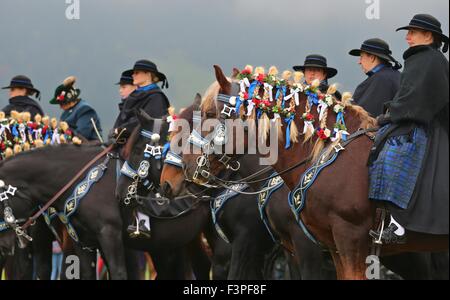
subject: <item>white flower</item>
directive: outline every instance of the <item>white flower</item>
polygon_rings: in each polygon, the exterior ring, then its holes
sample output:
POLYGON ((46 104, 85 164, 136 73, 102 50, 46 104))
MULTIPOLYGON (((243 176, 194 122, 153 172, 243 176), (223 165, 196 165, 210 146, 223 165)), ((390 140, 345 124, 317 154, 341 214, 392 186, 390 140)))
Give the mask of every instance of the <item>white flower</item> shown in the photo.
POLYGON ((338 104, 334 106, 334 112, 336 113, 343 112, 344 110, 344 106, 343 106, 339 104, 338 104))
POLYGON ((332 96, 328 94, 328 96, 327 94, 325 98, 325 102, 330 108, 333 105, 334 101, 333 97, 332 96))

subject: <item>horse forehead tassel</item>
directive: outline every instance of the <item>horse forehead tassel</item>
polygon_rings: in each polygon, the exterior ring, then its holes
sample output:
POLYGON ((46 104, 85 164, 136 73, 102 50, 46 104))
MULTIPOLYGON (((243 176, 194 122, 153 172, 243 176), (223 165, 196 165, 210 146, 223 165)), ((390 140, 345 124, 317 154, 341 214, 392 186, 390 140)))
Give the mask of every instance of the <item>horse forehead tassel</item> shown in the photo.
POLYGON ((160 140, 160 135, 156 133, 154 133, 153 135, 152 133, 151 140, 151 141, 156 143, 157 142, 160 140))

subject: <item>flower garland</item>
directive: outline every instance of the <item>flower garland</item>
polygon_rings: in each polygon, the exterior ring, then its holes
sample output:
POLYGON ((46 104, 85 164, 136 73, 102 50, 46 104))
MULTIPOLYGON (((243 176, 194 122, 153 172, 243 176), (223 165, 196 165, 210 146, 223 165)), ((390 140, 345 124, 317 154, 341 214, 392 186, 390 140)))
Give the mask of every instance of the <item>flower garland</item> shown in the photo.
POLYGON ((2 160, 24 151, 28 151, 35 148, 39 148, 53 144, 64 144, 66 143, 81 144, 81 140, 76 137, 66 122, 58 122, 55 117, 51 119, 47 116, 36 115, 33 122, 29 112, 18 113, 17 111, 11 111, 11 117, 6 118, 4 113, 0 111, 0 160, 2 160))
MULTIPOLYGON (((240 87, 240 92, 238 96, 229 103, 235 107, 235 114, 252 119, 276 122, 281 129, 281 119, 286 125, 286 148, 290 148, 292 140, 296 140, 297 130, 295 127, 296 107, 300 105, 299 100, 300 93, 304 93, 308 100, 305 108, 305 112, 302 116, 304 123, 303 133, 305 141, 308 141, 312 136, 316 135, 320 140, 325 142, 329 140, 334 141, 341 140, 345 140, 348 134, 344 119, 345 109, 345 104, 336 100, 334 96, 336 90, 336 86, 331 86, 325 94, 320 91, 320 81, 316 80, 309 85, 301 83, 303 78, 303 74, 299 72, 294 73, 294 82, 289 81, 293 73, 287 71, 283 72, 282 78, 277 78, 278 70, 272 66, 266 74, 263 68, 259 67, 255 69, 248 65, 237 76, 240 87), (336 122, 331 131, 327 126, 327 117, 330 110, 336 113, 336 122), (319 116, 317 129, 314 125, 316 121, 310 110, 316 105, 319 116)), ((261 126, 265 129, 269 126, 261 126)))

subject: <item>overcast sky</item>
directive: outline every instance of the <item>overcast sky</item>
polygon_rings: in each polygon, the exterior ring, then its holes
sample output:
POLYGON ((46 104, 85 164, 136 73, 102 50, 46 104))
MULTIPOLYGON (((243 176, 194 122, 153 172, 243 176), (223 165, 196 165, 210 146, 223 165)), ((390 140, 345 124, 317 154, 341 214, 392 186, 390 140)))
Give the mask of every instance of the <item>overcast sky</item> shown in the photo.
MULTIPOLYGON (((328 59, 329 65, 338 69, 340 74, 331 81, 339 83, 341 91, 352 91, 365 77, 357 63, 357 58, 347 55, 350 49, 359 47, 364 39, 379 37, 389 42, 396 58, 402 62, 402 54, 406 49, 405 32, 395 32, 396 28, 407 24, 415 13, 429 13, 441 20, 444 32, 448 35, 449 25, 449 0, 380 0, 380 19, 368 19, 366 13, 370 0, 151 0, 80 0, 80 20, 68 20, 66 16, 67 0, 0 0, 0 86, 7 86, 12 76, 20 74, 28 75, 42 94, 41 104, 46 112, 52 116, 60 116, 59 108, 47 104, 56 88, 66 76, 73 75, 78 77, 78 86, 82 91, 82 98, 90 102, 100 115, 105 132, 111 127, 118 112, 117 106, 119 99, 116 83, 122 71, 131 68, 136 60, 144 58, 154 61, 169 79, 170 87, 167 93, 172 104, 178 108, 189 105, 197 91, 203 92, 214 79, 212 65, 220 64, 228 75, 233 67, 241 68, 247 64, 268 66, 275 65, 281 70, 303 63, 306 55, 312 53, 324 54, 328 59)), ((8 93, 3 90, 0 94, 0 109, 7 104, 8 93)))

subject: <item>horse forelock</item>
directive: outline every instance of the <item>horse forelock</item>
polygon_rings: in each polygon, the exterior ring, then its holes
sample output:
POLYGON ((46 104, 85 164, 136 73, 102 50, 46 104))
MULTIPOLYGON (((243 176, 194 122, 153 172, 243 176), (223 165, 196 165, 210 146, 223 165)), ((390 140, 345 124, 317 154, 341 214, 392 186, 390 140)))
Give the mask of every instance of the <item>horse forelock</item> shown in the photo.
MULTIPOLYGON (((190 105, 190 106, 184 109, 177 117, 177 119, 185 120, 188 121, 192 126, 192 121, 194 109, 196 109, 194 105, 190 105)), ((180 130, 176 130, 172 132, 171 131, 169 138, 170 140, 179 133, 180 130)))
MULTIPOLYGON (((202 98, 202 102, 200 107, 202 112, 205 112, 215 110, 217 106, 218 108, 217 99, 218 94, 219 96, 220 88, 221 88, 217 80, 208 87, 202 98)), ((231 83, 238 82, 237 80, 227 77, 227 80, 231 83)), ((237 96, 235 95, 230 95, 233 96, 237 96)))

